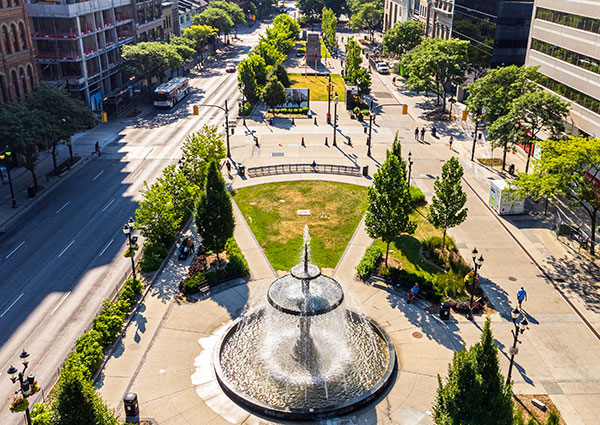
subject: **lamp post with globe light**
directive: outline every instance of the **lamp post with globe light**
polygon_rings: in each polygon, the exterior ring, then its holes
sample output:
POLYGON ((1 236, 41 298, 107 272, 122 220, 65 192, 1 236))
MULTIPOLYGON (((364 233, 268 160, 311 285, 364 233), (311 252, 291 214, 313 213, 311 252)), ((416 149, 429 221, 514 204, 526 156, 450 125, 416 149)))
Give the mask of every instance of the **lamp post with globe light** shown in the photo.
POLYGON ((520 334, 523 334, 528 325, 528 320, 524 317, 521 322, 516 322, 520 314, 519 310, 515 308, 511 313, 512 318, 515 329, 511 331, 514 339, 513 344, 510 350, 511 357, 506 381, 505 386, 508 386, 511 380, 511 375, 514 362, 514 358, 518 351, 517 346, 516 348, 517 343, 521 343, 518 338, 520 334))
POLYGON ((25 371, 27 370, 30 355, 27 351, 23 350, 19 357, 23 365, 23 370, 19 372, 17 368, 12 365, 10 367, 6 372, 13 384, 14 383, 19 382, 19 389, 14 393, 18 395, 21 392, 22 399, 21 403, 24 403, 24 410, 15 404, 18 396, 15 398, 15 402, 11 405, 11 409, 14 412, 24 411, 26 419, 28 425, 32 425, 29 407, 28 397, 36 393, 40 389, 35 380, 35 376, 31 374, 25 377, 25 371))
POLYGON ((138 237, 136 236, 131 236, 134 229, 134 220, 130 217, 129 221, 123 227, 123 232, 128 238, 128 245, 129 247, 128 252, 131 259, 132 271, 133 277, 135 281, 136 278, 135 264, 134 255, 134 248, 137 243, 138 237))
POLYGON ((0 160, 5 160, 5 165, 7 174, 8 182, 9 183, 12 202, 12 208, 16 208, 16 202, 13 185, 12 180, 10 173, 9 167, 8 160, 12 153, 9 149, 7 145, 4 151, 5 152, 0 152, 0 160))
POLYGON ((479 268, 483 265, 484 259, 482 255, 477 256, 479 253, 475 247, 472 252, 472 257, 474 265, 474 272, 470 290, 471 294, 470 298, 469 311, 467 318, 469 320, 473 320, 472 309, 473 311, 473 300, 475 283, 477 282, 478 278, 478 272, 479 268))

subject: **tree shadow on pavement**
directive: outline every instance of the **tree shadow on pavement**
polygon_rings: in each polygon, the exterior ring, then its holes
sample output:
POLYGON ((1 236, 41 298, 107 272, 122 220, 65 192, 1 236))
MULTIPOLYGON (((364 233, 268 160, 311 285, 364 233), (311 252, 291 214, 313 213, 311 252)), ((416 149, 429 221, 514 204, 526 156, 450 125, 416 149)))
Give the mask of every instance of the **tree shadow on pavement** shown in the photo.
POLYGON ((411 324, 419 328, 424 335, 429 339, 451 350, 457 351, 461 349, 465 342, 460 334, 460 330, 455 319, 451 315, 449 320, 443 321, 436 315, 426 311, 427 303, 419 299, 411 304, 407 304, 407 290, 392 288, 384 285, 376 284, 374 286, 379 289, 387 292, 387 299, 390 304, 390 306, 402 312, 411 324))
MULTIPOLYGON (((518 356, 515 356, 513 366, 519 373, 523 379, 525 383, 533 385, 532 379, 528 377, 525 368, 519 364, 518 360, 518 356)), ((504 356, 510 361, 510 354, 507 352, 510 348, 497 339, 494 339, 494 343, 498 348, 499 353, 504 356)))
POLYGON ((479 282, 482 289, 495 310, 500 314, 500 316, 507 320, 512 321, 511 313, 515 306, 511 305, 510 296, 508 292, 491 280, 480 276, 479 282))
POLYGON ((208 298, 226 309, 231 319, 235 319, 241 316, 248 309, 249 293, 248 283, 243 279, 240 278, 233 281, 222 283, 220 287, 215 287, 214 290, 208 298))

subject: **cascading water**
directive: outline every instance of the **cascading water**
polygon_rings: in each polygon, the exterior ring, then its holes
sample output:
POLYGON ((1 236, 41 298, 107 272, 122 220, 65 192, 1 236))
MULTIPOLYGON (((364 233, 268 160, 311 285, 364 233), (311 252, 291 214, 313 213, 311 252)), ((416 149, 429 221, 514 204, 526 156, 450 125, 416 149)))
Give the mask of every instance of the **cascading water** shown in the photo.
POLYGON ((384 389, 391 377, 396 360, 394 349, 387 335, 373 320, 345 308, 344 293, 337 281, 321 273, 319 268, 309 262, 310 235, 305 225, 303 257, 301 263, 291 269, 291 273, 274 281, 268 289, 266 305, 237 320, 225 334, 215 353, 215 370, 220 384, 229 395, 241 404, 264 413, 287 418, 306 419, 341 413, 364 405, 384 389))

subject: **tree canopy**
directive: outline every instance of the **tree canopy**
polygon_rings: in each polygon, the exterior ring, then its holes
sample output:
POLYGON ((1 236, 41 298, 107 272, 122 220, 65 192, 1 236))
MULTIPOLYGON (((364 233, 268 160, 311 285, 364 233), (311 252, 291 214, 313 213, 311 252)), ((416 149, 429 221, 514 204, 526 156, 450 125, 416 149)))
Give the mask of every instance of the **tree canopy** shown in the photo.
POLYGON ((223 134, 219 133, 217 125, 204 125, 201 129, 188 135, 185 140, 182 147, 183 165, 183 169, 190 181, 202 188, 205 180, 208 166, 213 161, 218 162, 225 158, 226 153, 223 134))
POLYGON ((441 177, 436 177, 434 184, 434 193, 430 207, 428 219, 435 228, 443 230, 442 249, 445 250, 446 235, 447 229, 460 225, 466 219, 468 210, 465 206, 467 200, 467 196, 462 189, 462 184, 463 168, 456 157, 453 156, 443 164, 442 169, 441 177))
POLYGON ((365 224, 368 235, 373 238, 380 238, 387 244, 385 262, 387 267, 387 263, 390 243, 402 233, 413 234, 416 228, 416 223, 410 219, 409 213, 412 209, 410 190, 407 180, 405 160, 388 151, 386 159, 373 178, 373 183, 368 190, 368 197, 369 203, 365 218, 365 224))
POLYGON ((321 26, 325 44, 326 44, 329 49, 333 49, 337 44, 336 37, 337 25, 338 21, 334 13, 331 9, 324 7, 322 11, 322 22, 321 26))
POLYGON ((154 77, 161 81, 165 78, 167 69, 171 67, 171 72, 183 65, 183 58, 178 52, 178 48, 174 45, 162 42, 143 42, 133 45, 124 45, 122 49, 122 57, 125 61, 125 65, 130 74, 135 75, 139 75, 148 80, 154 77))
POLYGON ((444 111, 446 106, 446 90, 449 85, 457 85, 465 81, 465 74, 469 67, 467 52, 469 42, 456 39, 426 38, 415 48, 402 56, 402 61, 408 74, 407 87, 414 90, 425 90, 432 91, 442 98, 444 111))
POLYGON ((571 137, 566 140, 553 140, 549 139, 541 142, 542 151, 540 159, 534 161, 534 170, 532 174, 521 173, 513 185, 520 196, 530 196, 535 199, 555 195, 562 195, 568 200, 570 208, 575 209, 583 208, 589 216, 591 233, 590 240, 590 253, 595 254, 595 239, 597 228, 596 218, 600 208, 600 187, 597 183, 600 179, 600 139, 577 137, 571 137))
POLYGON ((272 76, 263 89, 261 95, 262 100, 271 108, 284 104, 286 100, 286 94, 285 89, 282 83, 278 80, 276 76, 272 76))
POLYGON ((362 62, 362 56, 361 58, 362 49, 359 44, 355 41, 353 37, 350 37, 347 42, 345 46, 346 57, 344 62, 345 68, 345 78, 353 84, 356 80, 359 68, 362 62))
POLYGON ((380 0, 376 0, 376 1, 365 3, 361 5, 357 12, 352 15, 351 22, 351 28, 354 30, 366 29, 369 33, 372 40, 373 38, 373 34, 376 27, 381 21, 383 14, 383 6, 380 0))
POLYGON ((383 55, 399 55, 409 51, 418 46, 422 41, 425 28, 424 22, 412 21, 398 22, 391 28, 386 31, 383 38, 383 55))
POLYGON ((222 0, 216 0, 208 2, 207 9, 213 8, 220 9, 226 12, 231 19, 234 25, 242 24, 246 22, 244 11, 242 9, 238 4, 234 2, 230 2, 222 0))
POLYGON ((217 29, 208 25, 193 25, 183 30, 183 37, 193 41, 194 47, 199 54, 203 53, 202 52, 204 43, 213 36, 219 33, 217 29))
POLYGON ((225 35, 229 34, 235 23, 226 10, 216 7, 207 7, 206 9, 192 18, 193 25, 205 25, 213 27, 225 35))

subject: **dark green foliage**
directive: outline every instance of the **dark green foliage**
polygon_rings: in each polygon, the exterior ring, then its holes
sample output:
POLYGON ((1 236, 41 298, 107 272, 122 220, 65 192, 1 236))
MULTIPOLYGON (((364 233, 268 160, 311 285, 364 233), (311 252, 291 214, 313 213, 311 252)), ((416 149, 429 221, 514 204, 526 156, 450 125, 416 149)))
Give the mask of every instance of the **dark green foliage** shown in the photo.
POLYGON ((261 99, 271 108, 275 108, 276 106, 284 104, 287 98, 284 86, 282 84, 277 78, 278 77, 273 76, 268 82, 265 86, 261 94, 261 99))
POLYGON ((184 290, 186 294, 193 294, 197 292, 198 292, 199 287, 199 283, 200 284, 206 280, 204 273, 200 272, 195 275, 196 276, 186 278, 184 281, 184 290))
POLYGON ((480 341, 469 350, 465 348, 455 354, 445 383, 438 375, 439 384, 436 399, 433 408, 434 422, 439 425, 453 424, 470 425, 513 425, 513 407, 511 386, 504 387, 503 383, 504 379, 499 370, 497 348, 493 343, 493 336, 490 329, 490 320, 488 317, 480 341))
POLYGON ((390 267, 386 270, 383 270, 384 274, 384 277, 388 277, 393 284, 397 284, 408 290, 417 282, 419 285, 421 294, 434 304, 441 300, 441 294, 437 292, 434 287, 434 276, 425 271, 419 271, 411 272, 394 267, 390 267))
POLYGON ((414 206, 421 205, 426 203, 426 199, 424 193, 418 188, 414 186, 410 186, 410 198, 411 206, 414 206))
POLYGON ((288 88, 291 86, 291 82, 286 69, 281 63, 278 63, 278 64, 274 66, 272 71, 270 75, 272 76, 274 75, 277 79, 284 87, 288 88))
POLYGON ((374 176, 372 185, 368 190, 369 205, 365 217, 366 230, 371 238, 380 238, 387 244, 385 260, 386 266, 389 252, 389 244, 402 233, 413 234, 417 225, 410 219, 411 203, 410 192, 406 178, 406 165, 403 159, 388 152, 386 160, 374 176))
POLYGON ((420 44, 423 38, 425 28, 425 24, 422 22, 410 20, 405 22, 398 22, 391 28, 386 31, 383 38, 383 54, 388 55, 399 55, 411 50, 420 44))
POLYGON ((383 254, 380 248, 376 246, 369 246, 366 250, 361 260, 357 266, 356 269, 358 277, 362 280, 365 280, 369 277, 376 271, 383 254))
POLYGON ((401 154, 402 150, 400 139, 398 137, 398 132, 397 130, 392 144, 392 146, 391 153, 397 157, 397 158, 401 158, 401 154))
POLYGON ((229 261, 227 265, 225 270, 226 274, 232 276, 236 276, 244 278, 249 275, 250 272, 248 264, 242 252, 236 242, 232 236, 227 242, 225 246, 225 250, 227 251, 229 261))
POLYGON ((158 242, 154 243, 150 241, 146 241, 143 245, 142 250, 142 258, 140 262, 139 261, 140 268, 143 272, 147 272, 157 270, 160 266, 168 254, 168 250, 162 243, 158 242))
POLYGON ((194 25, 207 25, 216 28, 220 32, 226 35, 230 33, 234 25, 234 22, 227 12, 222 9, 214 7, 207 7, 205 10, 193 17, 192 21, 194 25))
POLYGON ((105 425, 117 425, 118 421, 115 417, 113 412, 108 409, 90 382, 81 375, 77 370, 63 369, 60 376, 56 389, 54 403, 52 404, 53 416, 53 425, 80 425, 84 424, 105 425))
POLYGON ((203 241, 203 245, 208 249, 217 253, 217 256, 223 250, 228 239, 232 237, 235 224, 233 213, 231 198, 225 187, 225 183, 217 167, 216 162, 212 162, 209 167, 206 179, 205 190, 201 197, 197 207, 195 219, 196 228, 203 241))
POLYGON ((93 321, 93 327, 92 329, 97 331, 101 334, 100 343, 104 346, 109 345, 114 339, 121 329, 124 318, 124 314, 116 303, 111 303, 107 298, 103 302, 103 308, 97 317, 93 321))
POLYGON ((98 331, 91 330, 80 337, 76 342, 76 346, 75 351, 79 357, 81 364, 89 373, 90 376, 99 369, 103 356, 102 346, 101 342, 102 336, 98 331))

